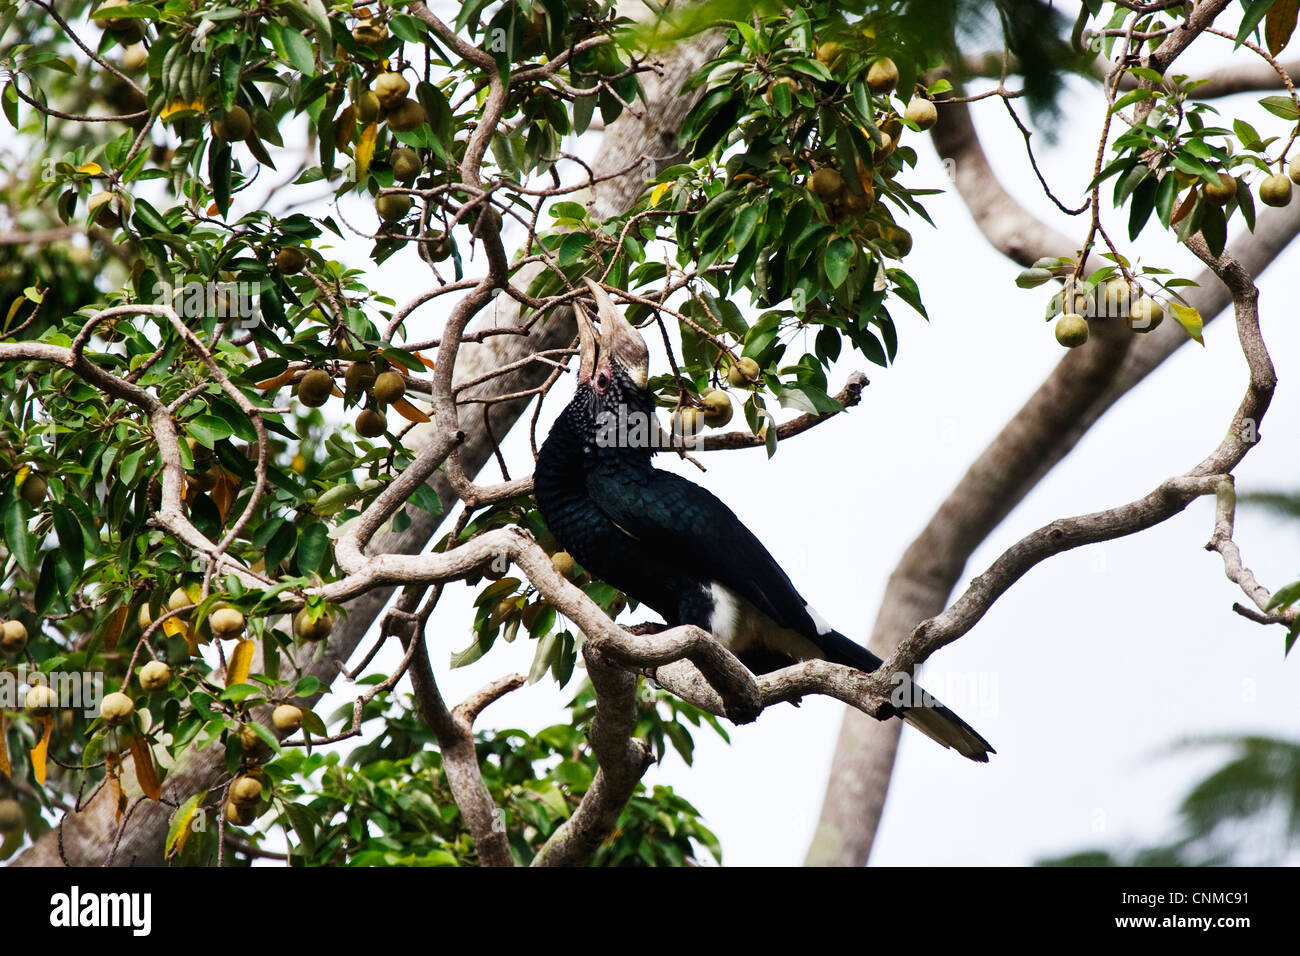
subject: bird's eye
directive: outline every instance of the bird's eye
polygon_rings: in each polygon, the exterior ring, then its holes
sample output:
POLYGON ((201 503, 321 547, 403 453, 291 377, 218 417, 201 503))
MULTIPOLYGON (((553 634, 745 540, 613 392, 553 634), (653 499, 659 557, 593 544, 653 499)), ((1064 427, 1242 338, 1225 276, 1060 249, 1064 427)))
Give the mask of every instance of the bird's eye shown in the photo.
POLYGON ((601 371, 597 378, 597 384, 599 388, 604 389, 608 387, 610 383, 610 378, 607 372, 601 371))

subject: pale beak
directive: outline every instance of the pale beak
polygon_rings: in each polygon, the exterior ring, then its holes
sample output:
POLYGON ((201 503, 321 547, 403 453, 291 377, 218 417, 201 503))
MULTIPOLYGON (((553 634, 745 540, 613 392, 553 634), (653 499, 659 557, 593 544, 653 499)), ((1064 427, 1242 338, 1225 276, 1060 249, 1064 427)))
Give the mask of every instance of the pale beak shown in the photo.
POLYGON ((596 363, 598 338, 596 330, 585 308, 575 300, 574 305, 575 317, 578 327, 580 364, 577 382, 581 383, 589 381, 593 375, 596 363))
POLYGON ((645 388, 648 352, 645 342, 638 330, 626 319, 603 288, 589 277, 584 279, 597 305, 600 330, 598 345, 599 363, 617 359, 629 372, 638 386, 645 388))

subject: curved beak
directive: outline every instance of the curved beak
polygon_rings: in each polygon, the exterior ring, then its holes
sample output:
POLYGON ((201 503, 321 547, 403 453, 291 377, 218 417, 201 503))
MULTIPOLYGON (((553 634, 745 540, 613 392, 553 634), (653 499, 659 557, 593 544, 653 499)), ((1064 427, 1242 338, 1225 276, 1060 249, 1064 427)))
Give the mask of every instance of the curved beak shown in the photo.
POLYGON ((588 276, 583 278, 596 303, 600 327, 598 350, 599 362, 617 361, 627 370, 639 387, 645 388, 648 362, 648 349, 640 333, 625 317, 602 287, 588 276))
POLYGON ((583 383, 589 381, 593 375, 596 363, 598 343, 598 338, 596 330, 585 308, 579 303, 575 301, 573 305, 579 334, 579 347, 580 363, 578 377, 578 382, 583 383))

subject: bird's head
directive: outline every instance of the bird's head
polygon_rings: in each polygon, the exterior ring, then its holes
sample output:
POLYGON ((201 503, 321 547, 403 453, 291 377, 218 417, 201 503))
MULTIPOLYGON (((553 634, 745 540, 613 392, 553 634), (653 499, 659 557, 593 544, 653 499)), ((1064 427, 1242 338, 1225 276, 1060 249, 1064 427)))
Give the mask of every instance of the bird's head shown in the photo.
POLYGON ((648 350, 644 340, 636 328, 629 323, 602 287, 588 277, 586 283, 595 301, 600 328, 598 335, 582 304, 574 303, 579 328, 580 354, 579 384, 588 384, 598 396, 604 397, 613 390, 627 387, 622 378, 638 391, 645 391, 648 380, 648 350))

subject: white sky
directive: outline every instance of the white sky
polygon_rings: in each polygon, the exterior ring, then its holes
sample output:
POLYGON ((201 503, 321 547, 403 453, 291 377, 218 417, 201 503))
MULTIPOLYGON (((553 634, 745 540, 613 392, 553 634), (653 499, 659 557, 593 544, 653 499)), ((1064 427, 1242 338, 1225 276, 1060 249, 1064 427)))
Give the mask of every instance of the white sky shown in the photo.
MULTIPOLYGON (((1251 624, 1229 610, 1243 595, 1224 578, 1220 558, 1202 549, 1211 531, 1212 501, 1204 498, 1164 525, 1141 535, 1064 554, 1031 571, 969 634, 931 659, 923 681, 999 750, 989 765, 975 765, 906 730, 873 864, 1018 864, 1084 847, 1146 845, 1168 836, 1177 800, 1221 754, 1166 755, 1173 742, 1198 734, 1259 733, 1295 737, 1300 670, 1281 656, 1282 631, 1251 624)), ((916 243, 905 264, 919 283, 932 320, 928 324, 898 302, 899 363, 886 371, 848 354, 830 373, 833 390, 856 368, 872 380, 858 409, 784 444, 772 462, 758 449, 705 456, 708 473, 662 459, 725 499, 783 564, 803 593, 840 631, 865 642, 886 581, 898 558, 969 464, 1063 355, 1041 313, 1050 289, 1021 291, 1012 284, 1018 268, 987 246, 959 199, 950 192, 925 200, 938 229, 912 223, 916 243)), ((1247 380, 1231 321, 1220 319, 1206 333, 1206 349, 1190 344, 1113 409, 974 554, 965 581, 984 568, 1009 544, 1055 517, 1090 512, 1134 499, 1200 460, 1222 437, 1247 380)), ((838 702, 810 697, 799 709, 780 705, 732 734, 732 746, 700 730, 694 768, 672 755, 646 775, 646 784, 667 783, 696 804, 721 840, 727 865, 798 865, 813 833, 843 708, 838 702)), ((1237 472, 1240 490, 1293 489, 1299 484, 1293 442, 1300 416, 1292 382, 1300 340, 1285 283, 1300 259, 1293 251, 1259 279, 1262 323, 1281 381, 1258 447, 1237 472)), ((448 671, 447 657, 470 642, 472 590, 454 585, 430 628, 432 657, 449 704, 502 673, 528 670, 535 644, 522 638, 462 670, 448 671)), ((1074 201, 1088 180, 1101 114, 1094 91, 1074 83, 1056 146, 1034 139, 1041 166, 1063 200, 1074 201)), ((977 106, 976 121, 997 172, 1029 208, 1081 241, 1085 223, 1066 221, 1037 189, 1018 134, 999 104, 977 106)), ((1300 575, 1300 529, 1243 507, 1236 533, 1248 566, 1273 590, 1300 575)), ((480 726, 539 728, 564 719, 568 696, 547 679, 508 696, 484 713, 480 726)), ((376 286, 400 302, 426 287, 426 271, 405 251, 376 272, 376 286)), ((1200 265, 1162 239, 1154 223, 1137 244, 1146 260, 1196 274, 1200 265)), ((911 136, 922 157, 909 185, 948 187, 944 172, 924 136, 911 136)), ((1219 104, 1276 133, 1282 127, 1245 97, 1219 104)), ((527 436, 521 426, 504 443, 515 474, 526 470, 527 436)), ((410 334, 434 333, 446 313, 423 309, 410 334)), ((547 405, 546 426, 572 392, 564 379, 547 405)), ((334 254, 361 265, 370 243, 359 240, 334 254)), ((1126 214, 1106 219, 1117 242, 1126 236, 1126 214)), ((360 203, 347 206, 351 222, 373 223, 360 203)))

